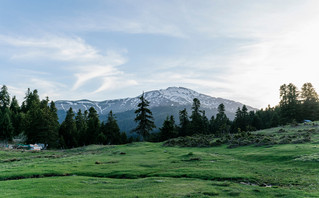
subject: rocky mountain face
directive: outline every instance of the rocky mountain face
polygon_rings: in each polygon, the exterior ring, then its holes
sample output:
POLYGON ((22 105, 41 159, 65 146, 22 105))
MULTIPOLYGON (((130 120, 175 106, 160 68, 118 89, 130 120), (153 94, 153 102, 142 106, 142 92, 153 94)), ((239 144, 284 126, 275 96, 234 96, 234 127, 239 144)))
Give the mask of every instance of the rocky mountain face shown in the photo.
MULTIPOLYGON (((164 119, 169 115, 173 115, 178 123, 178 112, 186 107, 190 114, 193 101, 194 98, 198 98, 201 104, 201 108, 205 111, 208 118, 217 113, 217 108, 219 104, 223 103, 225 106, 227 116, 231 119, 233 119, 237 108, 243 106, 243 104, 238 102, 221 98, 217 98, 202 94, 187 88, 179 87, 168 87, 170 88, 145 92, 145 97, 150 103, 149 107, 152 111, 155 119, 155 123, 157 127, 161 127, 164 119)), ((83 111, 87 110, 91 107, 94 107, 100 116, 101 120, 106 120, 108 113, 112 110, 116 116, 121 130, 128 132, 132 130, 136 125, 134 121, 135 116, 134 112, 139 102, 139 95, 138 97, 113 100, 99 101, 101 102, 87 100, 69 101, 64 100, 56 101, 56 107, 58 108, 58 112, 60 123, 64 120, 67 110, 71 107, 76 112, 80 109, 83 111)), ((248 110, 256 110, 254 107, 247 106, 248 110)))

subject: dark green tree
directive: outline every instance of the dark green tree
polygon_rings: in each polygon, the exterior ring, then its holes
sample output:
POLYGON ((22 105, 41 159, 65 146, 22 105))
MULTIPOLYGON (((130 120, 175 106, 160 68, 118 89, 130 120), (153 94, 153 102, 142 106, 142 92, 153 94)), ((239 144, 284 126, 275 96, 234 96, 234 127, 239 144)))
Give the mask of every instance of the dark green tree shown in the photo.
POLYGON ((22 122, 23 124, 22 116, 20 111, 20 107, 17 100, 15 96, 12 99, 10 106, 11 116, 12 124, 14 128, 14 130, 13 134, 16 135, 20 134, 23 130, 23 127, 22 122))
POLYGON ((40 101, 37 91, 30 92, 28 89, 24 103, 24 110, 26 114, 24 119, 24 131, 27 138, 27 143, 43 143, 49 147, 47 148, 52 148, 57 147, 58 143, 58 128, 57 117, 55 108, 54 103, 49 107, 49 99, 44 100, 40 101))
POLYGON ((218 107, 218 113, 216 114, 215 125, 216 131, 216 135, 221 136, 229 133, 230 131, 231 123, 227 116, 226 117, 225 110, 225 106, 222 104, 221 103, 218 107))
POLYGON ((0 140, 11 141, 13 136, 14 129, 11 120, 11 114, 8 108, 5 108, 1 111, 0 109, 0 140))
POLYGON ((238 108, 236 112, 235 118, 232 125, 232 132, 237 133, 239 131, 248 131, 248 128, 251 128, 250 124, 249 120, 250 121, 247 107, 244 104, 241 110, 238 106, 238 108))
POLYGON ((106 144, 121 144, 121 135, 120 130, 115 117, 111 110, 108 115, 108 117, 106 123, 101 126, 101 132, 103 136, 101 137, 105 137, 105 140, 101 143, 106 144))
POLYGON ((8 92, 8 90, 6 86, 7 85, 3 85, 0 91, 0 107, 5 108, 9 108, 10 102, 10 96, 8 92))
POLYGON ((178 134, 177 127, 176 127, 174 118, 171 114, 170 118, 168 115, 166 118, 163 123, 163 125, 160 129, 160 141, 164 141, 169 139, 177 137, 178 134))
POLYGON ((190 116, 191 120, 190 124, 191 134, 192 135, 194 134, 198 134, 203 133, 204 126, 203 123, 203 118, 201 114, 200 107, 200 101, 196 98, 193 99, 192 111, 192 115, 190 116))
POLYGON ((186 108, 182 109, 184 110, 179 111, 179 121, 180 119, 178 131, 179 132, 179 136, 185 136, 190 134, 190 122, 188 116, 188 114, 186 108))
POLYGON ((78 141, 78 145, 81 146, 85 145, 86 141, 86 136, 87 128, 87 117, 88 113, 86 110, 84 114, 83 115, 81 109, 79 109, 77 113, 75 118, 78 137, 77 136, 78 141))
POLYGON ((154 120, 151 110, 148 108, 149 104, 149 101, 146 100, 143 93, 139 99, 140 99, 140 103, 138 104, 138 108, 135 112, 136 115, 135 120, 138 124, 136 128, 132 131, 140 135, 145 139, 147 139, 149 136, 151 131, 156 127, 153 120, 154 120))
POLYGON ((67 114, 65 119, 62 123, 59 130, 60 142, 61 146, 64 148, 70 148, 77 147, 78 145, 78 132, 76 127, 76 123, 74 119, 75 114, 74 113, 72 108, 70 108, 67 112, 67 114))
POLYGON ((319 119, 319 102, 318 95, 311 83, 305 83, 302 87, 300 95, 302 106, 302 113, 303 119, 310 120, 314 121, 319 119))
POLYGON ((282 124, 291 123, 294 121, 301 121, 300 110, 300 103, 298 99, 299 95, 299 92, 296 86, 291 83, 287 85, 285 84, 280 87, 280 99, 281 97, 280 104, 280 112, 281 122, 282 124))
POLYGON ((86 145, 98 143, 98 136, 100 133, 100 122, 99 117, 96 110, 92 107, 89 110, 87 122, 86 140, 86 145))

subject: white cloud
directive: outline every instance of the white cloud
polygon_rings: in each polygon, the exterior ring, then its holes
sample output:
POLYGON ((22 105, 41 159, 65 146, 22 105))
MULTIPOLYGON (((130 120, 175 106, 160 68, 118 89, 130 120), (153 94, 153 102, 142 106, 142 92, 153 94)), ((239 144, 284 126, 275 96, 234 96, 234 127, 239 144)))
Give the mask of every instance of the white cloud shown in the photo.
POLYGON ((98 51, 91 46, 86 44, 84 40, 78 37, 61 37, 53 35, 49 35, 39 38, 19 37, 21 36, 11 37, 13 36, 0 35, 0 44, 7 45, 14 47, 22 49, 20 50, 16 50, 11 56, 12 59, 19 59, 23 60, 32 59, 44 59, 64 61, 74 61, 79 62, 83 61, 87 62, 92 61, 96 61, 99 59, 103 58, 98 51))
MULTIPOLYGON (((117 67, 124 64, 128 61, 122 54, 127 52, 125 50, 119 51, 107 50, 104 54, 92 46, 88 44, 82 39, 78 37, 69 37, 47 36, 39 38, 16 37, 0 35, 0 47, 6 47, 12 51, 8 55, 12 61, 20 61, 22 62, 31 61, 44 64, 42 70, 49 76, 56 81, 41 80, 38 76, 43 76, 41 71, 37 71, 37 73, 29 72, 28 78, 32 80, 25 79, 40 90, 45 90, 44 94, 50 95, 51 97, 58 98, 58 93, 65 93, 67 87, 66 84, 60 83, 56 83, 58 79, 52 76, 58 74, 62 76, 68 76, 69 79, 75 79, 71 91, 75 93, 76 91, 87 83, 92 81, 96 82, 94 86, 86 87, 88 92, 101 92, 107 90, 106 82, 114 84, 121 84, 122 87, 129 86, 137 83, 131 79, 125 79, 130 77, 117 67), (56 71, 50 75, 49 68, 53 69, 51 65, 53 66, 56 71)), ((33 71, 33 66, 26 66, 30 68, 19 69, 21 70, 33 71)), ((73 83, 68 80, 67 84, 73 83)))

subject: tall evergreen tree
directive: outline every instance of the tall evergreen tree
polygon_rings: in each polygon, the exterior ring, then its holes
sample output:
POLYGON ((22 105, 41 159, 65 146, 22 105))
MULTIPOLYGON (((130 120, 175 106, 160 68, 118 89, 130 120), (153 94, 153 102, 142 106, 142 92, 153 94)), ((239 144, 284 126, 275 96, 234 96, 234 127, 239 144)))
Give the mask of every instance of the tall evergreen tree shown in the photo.
POLYGON ((204 126, 203 125, 203 121, 200 109, 200 101, 196 98, 193 99, 192 111, 192 115, 190 116, 191 120, 190 125, 191 130, 191 134, 196 134, 203 133, 204 126))
POLYGON ((51 101, 49 109, 46 106, 45 110, 46 108, 48 110, 49 118, 49 133, 47 138, 48 138, 49 145, 53 148, 57 148, 59 145, 59 129, 60 125, 58 119, 59 119, 57 113, 57 109, 55 105, 54 101, 51 101))
POLYGON ((285 84, 280 87, 280 99, 281 97, 280 103, 280 107, 281 119, 282 124, 294 122, 292 121, 301 121, 300 112, 300 107, 298 98, 299 96, 299 92, 296 86, 291 83, 287 85, 285 84))
POLYGON ((312 120, 318 120, 319 118, 319 102, 318 95, 311 83, 305 83, 302 87, 300 95, 301 100, 302 104, 302 113, 303 119, 312 120))
POLYGON ((190 125, 189 127, 190 123, 189 118, 188 119, 188 114, 186 108, 182 109, 184 110, 179 111, 179 127, 178 132, 179 130, 179 136, 185 136, 190 134, 190 125))
POLYGON ((14 130, 13 134, 16 135, 20 134, 23 130, 23 127, 22 122, 23 122, 21 113, 20 112, 20 108, 17 100, 15 96, 12 99, 10 106, 11 116, 12 124, 14 128, 14 130))
POLYGON ((14 129, 11 120, 10 112, 8 108, 4 108, 3 110, 0 110, 0 140, 10 141, 12 140, 14 129))
POLYGON ((163 123, 163 125, 160 129, 160 139, 161 141, 165 141, 165 140, 177 137, 178 133, 177 129, 176 128, 174 117, 171 114, 170 118, 168 115, 166 118, 163 123))
POLYGON ((216 115, 215 124, 216 130, 216 134, 219 136, 221 136, 225 134, 228 134, 230 131, 231 122, 230 121, 226 115, 225 112, 225 106, 221 103, 218 107, 218 113, 216 115))
POLYGON ((134 121, 138 123, 138 125, 133 131, 140 135, 145 139, 149 137, 151 131, 156 127, 153 120, 154 120, 152 113, 150 109, 148 109, 149 103, 150 102, 146 100, 143 93, 139 99, 140 99, 140 103, 138 104, 138 108, 135 112, 136 116, 134 121))
POLYGON ((86 145, 98 143, 98 136, 100 132, 100 122, 99 117, 96 110, 92 107, 89 110, 87 121, 87 125, 86 140, 86 145))
POLYGON ((78 141, 77 136, 78 138, 77 132, 76 123, 74 119, 74 115, 75 116, 72 108, 70 107, 68 111, 65 119, 62 123, 59 130, 60 142, 61 146, 66 148, 70 148, 77 147, 78 145, 78 141))
POLYGON ((9 108, 10 102, 10 96, 8 92, 8 90, 6 86, 7 85, 3 85, 0 91, 0 107, 5 108, 9 108))
POLYGON ((78 145, 81 146, 85 145, 86 141, 87 123, 87 116, 88 112, 86 110, 84 114, 83 115, 81 109, 79 109, 77 113, 75 118, 77 131, 78 133, 78 145))
POLYGON ((232 131, 236 133, 236 132, 241 131, 247 131, 249 127, 250 123, 249 122, 249 116, 247 107, 244 104, 241 110, 238 106, 238 108, 236 112, 235 118, 233 122, 232 131))
POLYGON ((101 126, 101 132, 105 138, 104 142, 102 143, 107 144, 120 144, 121 142, 121 136, 120 129, 118 125, 115 117, 111 110, 108 115, 108 116, 107 120, 105 124, 104 123, 102 128, 101 126))

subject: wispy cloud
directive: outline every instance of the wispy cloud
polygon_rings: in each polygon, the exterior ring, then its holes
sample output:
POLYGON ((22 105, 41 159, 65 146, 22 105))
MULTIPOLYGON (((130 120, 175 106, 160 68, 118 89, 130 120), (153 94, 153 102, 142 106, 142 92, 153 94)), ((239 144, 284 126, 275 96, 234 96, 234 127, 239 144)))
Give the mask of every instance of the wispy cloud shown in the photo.
MULTIPOLYGON (((127 52, 125 50, 119 51, 107 50, 103 53, 87 43, 82 39, 78 37, 71 37, 47 36, 40 38, 16 37, 0 35, 0 47, 6 47, 11 49, 10 59, 16 61, 29 61, 44 62, 45 68, 42 68, 43 72, 39 71, 35 73, 29 72, 29 77, 31 74, 31 80, 30 82, 40 89, 47 90, 44 94, 50 95, 56 98, 58 97, 57 93, 67 87, 65 84, 41 80, 38 76, 42 76, 44 72, 48 74, 48 68, 59 70, 51 74, 56 76, 56 72, 60 72, 63 75, 68 76, 69 79, 75 79, 71 91, 75 92, 88 82, 93 81, 97 82, 95 86, 90 88, 89 92, 101 92, 109 89, 110 87, 105 84, 113 84, 111 85, 121 84, 121 86, 129 86, 138 83, 131 79, 125 79, 130 77, 117 67, 124 64, 128 61, 122 54, 127 52)), ((23 68, 27 71, 32 70, 32 68, 23 68)), ((68 80, 67 84, 73 83, 68 80)))
POLYGON ((97 59, 103 58, 96 49, 89 45, 85 43, 85 41, 79 37, 64 37, 53 35, 49 35, 39 38, 33 38, 17 36, 15 37, 3 35, 0 35, 0 44, 7 45, 14 47, 20 48, 22 50, 16 50, 11 56, 12 59, 24 59, 22 60, 31 59, 46 59, 62 61, 74 61, 79 62, 83 61, 87 62, 92 61, 97 61, 97 59))

